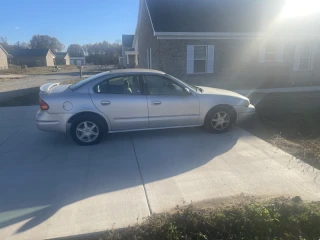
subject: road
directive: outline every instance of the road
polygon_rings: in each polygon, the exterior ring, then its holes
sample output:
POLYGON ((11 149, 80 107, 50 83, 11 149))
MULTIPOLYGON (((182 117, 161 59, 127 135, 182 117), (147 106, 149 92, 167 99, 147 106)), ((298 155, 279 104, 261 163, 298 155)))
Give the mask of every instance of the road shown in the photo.
POLYGON ((101 144, 87 147, 76 146, 65 134, 40 132, 36 129, 34 119, 36 107, 12 107, 0 108, 0 239, 44 239, 76 235, 102 231, 106 229, 123 227, 140 222, 152 213, 158 213, 170 210, 184 201, 188 202, 212 199, 221 199, 246 195, 262 197, 289 196, 300 196, 306 200, 320 200, 320 186, 319 171, 295 159, 291 156, 243 130, 236 127, 229 133, 217 135, 211 134, 200 128, 196 128, 111 134, 101 144))

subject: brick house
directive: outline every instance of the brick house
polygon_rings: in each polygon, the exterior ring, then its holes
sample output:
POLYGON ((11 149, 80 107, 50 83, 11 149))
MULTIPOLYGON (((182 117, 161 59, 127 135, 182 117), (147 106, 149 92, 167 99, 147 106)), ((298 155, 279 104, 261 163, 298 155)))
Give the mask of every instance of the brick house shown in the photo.
POLYGON ((50 49, 20 49, 10 53, 13 57, 12 64, 17 65, 26 65, 29 67, 51 66, 55 66, 55 56, 50 49))
POLYGON ((140 0, 138 19, 133 45, 138 53, 139 67, 156 69, 166 72, 191 83, 210 85, 217 82, 229 81, 235 83, 240 80, 248 83, 257 82, 264 83, 277 81, 279 85, 292 84, 320 82, 320 60, 318 48, 320 28, 316 28, 320 22, 318 17, 308 17, 292 19, 280 19, 285 2, 281 0, 255 1, 221 0, 214 1, 202 0, 140 0))
POLYGON ((7 58, 8 54, 4 48, 0 45, 0 70, 3 69, 7 69, 8 67, 8 63, 7 58))
POLYGON ((135 49, 133 45, 134 35, 122 35, 122 54, 119 58, 119 64, 126 67, 131 68, 135 67, 137 65, 138 61, 137 51, 135 49))
POLYGON ((58 65, 70 65, 70 57, 68 52, 56 52, 55 55, 55 64, 58 65))

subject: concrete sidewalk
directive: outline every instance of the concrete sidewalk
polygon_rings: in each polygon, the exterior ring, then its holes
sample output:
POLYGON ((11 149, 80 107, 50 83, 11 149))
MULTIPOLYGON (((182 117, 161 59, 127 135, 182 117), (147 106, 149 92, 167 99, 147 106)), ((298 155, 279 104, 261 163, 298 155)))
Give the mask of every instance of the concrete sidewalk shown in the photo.
POLYGON ((35 110, 39 107, 11 107, 0 109, 0 188, 1 192, 0 205, 0 239, 45 239, 83 234, 123 227, 140 222, 151 213, 157 213, 169 210, 184 201, 188 202, 239 196, 243 194, 266 197, 281 196, 299 196, 308 200, 320 200, 319 171, 296 160, 290 155, 236 127, 230 133, 219 135, 210 134, 200 128, 177 129, 116 134, 111 134, 99 145, 87 147, 77 146, 64 134, 40 132, 36 129, 34 121, 35 110))

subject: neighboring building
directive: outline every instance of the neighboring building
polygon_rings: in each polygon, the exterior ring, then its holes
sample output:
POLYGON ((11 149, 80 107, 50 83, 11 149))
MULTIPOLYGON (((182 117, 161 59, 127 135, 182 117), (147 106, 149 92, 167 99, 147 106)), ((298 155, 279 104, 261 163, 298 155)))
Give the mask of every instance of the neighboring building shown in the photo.
POLYGON ((84 66, 85 64, 85 57, 70 57, 70 65, 84 66))
POLYGON ((8 66, 9 67, 13 64, 14 58, 11 54, 7 54, 7 58, 8 66))
POLYGON ((7 69, 8 67, 8 63, 7 58, 8 54, 4 48, 0 45, 0 70, 3 69, 7 69))
POLYGON ((133 45, 134 35, 122 35, 122 56, 119 57, 119 64, 124 66, 128 68, 134 68, 137 64, 138 66, 138 55, 133 45))
POLYGON ((55 60, 55 64, 58 65, 70 65, 70 57, 68 53, 69 52, 56 52, 55 55, 56 56, 55 60))
POLYGON ((55 66, 55 56, 50 49, 20 49, 14 51, 10 53, 13 57, 11 64, 18 65, 26 65, 29 67, 51 66, 55 66))
POLYGON ((247 81, 282 81, 287 83, 310 82, 320 81, 320 60, 318 48, 320 32, 318 17, 287 19, 281 20, 279 16, 283 9, 284 1, 280 0, 257 1, 245 0, 218 0, 214 1, 202 0, 140 0, 138 22, 133 45, 139 53, 139 68, 150 68, 160 70, 192 83, 211 85, 211 83, 219 81, 236 81, 240 79, 247 81))

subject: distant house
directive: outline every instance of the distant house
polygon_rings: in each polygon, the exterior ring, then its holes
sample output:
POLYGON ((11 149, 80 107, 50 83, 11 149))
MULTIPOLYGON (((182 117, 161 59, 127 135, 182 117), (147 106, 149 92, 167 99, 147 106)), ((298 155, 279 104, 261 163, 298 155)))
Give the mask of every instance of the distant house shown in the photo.
POLYGON ((70 57, 68 53, 69 52, 56 52, 55 55, 56 56, 55 60, 55 64, 58 65, 70 65, 70 57))
POLYGON ((132 68, 138 65, 138 55, 133 45, 134 35, 122 35, 122 55, 123 56, 119 57, 119 64, 124 66, 127 67, 132 68))
POLYGON ((10 53, 13 57, 12 64, 19 65, 26 65, 29 67, 50 66, 54 66, 55 64, 55 56, 50 49, 20 49, 14 51, 10 53))
POLYGON ((7 69, 8 67, 8 63, 7 58, 8 54, 4 48, 0 45, 0 70, 3 69, 7 69))
POLYGON ((84 66, 86 64, 85 59, 85 57, 70 57, 70 65, 84 66))
POLYGON ((140 0, 138 19, 134 40, 132 45, 139 54, 139 67, 161 70, 182 79, 195 84, 211 84, 218 81, 226 81, 235 82, 240 79, 250 82, 263 81, 261 82, 274 81, 286 83, 320 82, 320 56, 318 48, 320 41, 320 17, 315 15, 298 18, 280 18, 286 1, 280 0, 257 1, 247 0, 217 0, 213 1, 205 0, 140 0))

